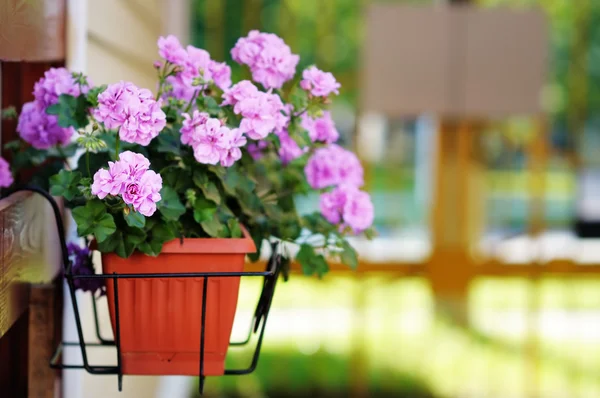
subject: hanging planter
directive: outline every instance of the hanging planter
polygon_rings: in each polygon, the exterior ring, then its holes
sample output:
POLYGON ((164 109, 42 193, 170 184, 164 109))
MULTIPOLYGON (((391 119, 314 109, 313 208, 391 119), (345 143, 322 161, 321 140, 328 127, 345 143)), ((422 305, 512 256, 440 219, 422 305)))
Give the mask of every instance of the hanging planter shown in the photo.
POLYGON ((327 257, 333 257, 350 266, 357 267, 357 256, 346 235, 371 235, 374 209, 368 194, 359 189, 364 184, 362 167, 356 155, 336 144, 339 136, 327 107, 340 86, 332 75, 312 66, 303 71, 301 79, 293 80, 299 59, 278 36, 252 31, 231 49, 234 61, 249 66, 253 78, 232 84, 230 66, 212 60, 206 51, 190 46, 183 48, 174 36, 159 39, 158 88, 155 94, 126 81, 94 87, 83 74, 52 68, 34 87, 35 100, 22 107, 17 129, 22 139, 6 144, 14 154, 12 168, 0 158, 0 188, 18 184, 40 183, 50 191, 29 186, 25 188, 43 195, 58 209, 51 195, 61 197, 75 221, 80 242, 66 245, 62 223, 57 215, 66 278, 73 302, 83 365, 61 363, 61 348, 75 343, 63 342, 52 361, 52 367, 83 368, 94 374, 118 374, 120 390, 122 375, 199 375, 202 383, 206 375, 246 374, 257 366, 265 325, 278 275, 291 260, 281 241, 291 245, 305 275, 327 273, 327 257), (252 362, 246 369, 224 369, 241 277, 265 278, 251 329, 259 334, 252 362), (96 323, 97 342, 85 341, 75 295, 77 289, 93 293, 94 310, 98 292, 106 293, 115 341, 101 337, 96 323), (96 347, 115 347, 117 365, 95 365, 88 362, 87 350, 96 347), (304 215, 296 208, 295 197, 313 192, 320 194, 320 211, 304 215), (245 258, 257 262, 264 241, 273 243, 265 272, 244 272, 245 258), (92 262, 91 247, 102 254, 102 274, 97 274, 92 262), (37 167, 32 177, 26 171, 52 158, 53 167, 37 167), (69 161, 75 154, 81 154, 75 167, 69 161))
MULTIPOLYGON (((208 282, 210 288, 205 298, 202 279, 174 278, 131 279, 122 281, 119 285, 119 299, 122 373, 136 375, 198 375, 199 341, 202 306, 206 299, 206 319, 204 358, 204 375, 222 375, 237 305, 240 282, 240 277, 212 277, 208 282)), ((213 273, 242 272, 246 254, 256 252, 256 247, 246 231, 245 236, 239 239, 197 239, 174 240, 165 244, 159 256, 151 257, 137 252, 125 260, 113 253, 102 254, 102 266, 105 274, 213 273)), ((109 280, 107 286, 107 297, 113 331, 116 336, 116 309, 113 282, 109 280)))
MULTIPOLYGON (((164 375, 175 374, 200 376, 199 390, 202 395, 206 375, 244 375, 253 372, 257 366, 268 316, 279 276, 290 263, 281 254, 279 241, 271 242, 271 254, 264 272, 242 272, 244 255, 255 248, 244 229, 245 238, 220 240, 190 239, 189 243, 174 241, 165 244, 163 254, 157 257, 121 259, 108 254, 107 271, 101 274, 89 273, 90 268, 77 269, 80 252, 74 253, 67 247, 61 210, 55 199, 45 190, 35 186, 17 186, 3 193, 7 196, 22 191, 29 191, 42 195, 52 207, 60 244, 60 250, 74 315, 78 342, 65 341, 59 344, 49 362, 53 369, 83 369, 91 374, 118 375, 118 391, 122 390, 123 375, 164 375), (96 290, 92 286, 101 286, 107 297, 115 340, 105 339, 100 333, 97 301, 103 296, 92 296, 93 310, 97 342, 88 342, 84 336, 76 290, 96 290), (263 277, 263 284, 246 339, 239 342, 229 342, 228 337, 231 332, 241 277, 263 277), (177 299, 181 292, 155 295, 165 300, 161 305, 165 311, 149 308, 147 303, 136 302, 135 291, 149 283, 153 286, 175 283, 177 288, 185 286, 184 293, 193 301, 200 298, 199 302, 191 305, 184 311, 172 307, 181 304, 177 299), (224 370, 223 363, 228 347, 249 345, 253 333, 258 335, 252 359, 246 368, 224 370), (90 349, 112 347, 116 350, 117 365, 91 364, 88 355, 90 349), (83 364, 66 364, 61 361, 64 348, 79 346, 83 364), (162 256, 162 262, 191 260, 198 263, 188 267, 172 262, 174 272, 154 272, 162 256), (175 333, 170 329, 180 325, 184 331, 182 344, 173 344, 175 333), (167 324, 164 319, 157 318, 165 314, 167 319, 177 319, 175 323, 167 324), (193 337, 189 334, 195 327, 197 334, 193 337), (150 341, 149 336, 157 337, 155 342, 150 341), (127 321, 132 316, 138 320, 127 321), (148 350, 141 356, 140 350, 148 350), (144 339, 141 343, 135 339, 144 339)), ((150 302, 156 303, 150 294, 150 302)))

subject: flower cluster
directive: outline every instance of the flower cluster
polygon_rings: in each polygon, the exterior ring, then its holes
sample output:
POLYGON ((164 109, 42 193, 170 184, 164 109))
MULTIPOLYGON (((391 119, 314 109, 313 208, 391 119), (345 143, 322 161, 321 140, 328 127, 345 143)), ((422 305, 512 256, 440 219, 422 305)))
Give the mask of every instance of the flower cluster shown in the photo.
POLYGON ((246 65, 250 68, 253 80, 261 84, 267 89, 272 88, 278 89, 282 87, 285 82, 293 78, 299 60, 299 56, 292 53, 290 48, 282 39, 275 35, 270 33, 264 33, 254 30, 245 37, 238 40, 235 46, 231 51, 232 58, 238 63, 246 65))
POLYGON ((181 142, 192 147, 194 151, 194 157, 199 163, 215 165, 219 163, 225 167, 229 167, 242 157, 241 148, 248 142, 241 129, 235 128, 231 129, 224 125, 219 119, 211 118, 208 114, 195 110, 191 116, 188 114, 183 114, 184 119, 181 131, 181 142))
POLYGON ((277 134, 279 138, 280 143, 280 147, 278 153, 282 163, 285 165, 293 160, 298 158, 307 152, 308 152, 309 148, 300 148, 300 147, 293 138, 290 137, 289 133, 283 131, 277 134))
POLYGON ((86 94, 89 88, 88 85, 78 83, 72 73, 65 68, 52 68, 44 73, 44 77, 35 83, 33 93, 36 101, 45 108, 58 102, 58 97, 62 94, 66 94, 74 96, 78 96, 82 93, 86 94))
POLYGON ((160 37, 158 41, 159 55, 164 59, 178 68, 174 74, 167 77, 167 83, 171 86, 166 95, 179 99, 190 101, 200 92, 207 87, 205 85, 212 81, 220 89, 225 90, 231 86, 231 69, 226 63, 222 63, 212 60, 209 53, 207 51, 190 46, 184 49, 180 42, 175 36, 170 35, 166 37, 160 37), (196 79, 202 83, 195 83, 196 79))
POLYGON ((3 188, 8 187, 12 184, 14 180, 8 163, 4 158, 0 157, 0 187, 3 188))
POLYGON ((57 116, 46 114, 46 108, 59 102, 59 95, 65 94, 75 96, 87 93, 89 88, 87 84, 78 83, 73 74, 64 68, 50 68, 34 86, 34 101, 24 104, 18 122, 17 131, 22 139, 37 149, 47 149, 56 145, 65 145, 69 143, 74 132, 72 127, 64 128, 59 126, 57 116))
POLYGON ((301 126, 307 131, 312 142, 320 142, 329 144, 337 141, 339 137, 339 134, 329 111, 324 111, 322 116, 315 119, 312 118, 306 114, 302 114, 301 126))
POLYGON ((368 193, 361 191, 356 187, 349 185, 342 185, 335 188, 330 192, 323 193, 320 198, 320 209, 325 219, 333 224, 339 224, 342 230, 349 228, 356 234, 361 233, 372 225, 374 218, 374 208, 368 193))
MULTIPOLYGON (((81 247, 74 243, 69 243, 67 247, 68 251, 69 259, 71 263, 71 271, 73 275, 83 276, 94 275, 95 271, 93 266, 90 249, 86 247, 81 247)), ((104 279, 82 278, 74 278, 73 283, 76 289, 80 289, 85 292, 90 292, 93 294, 99 290, 103 295, 105 287, 104 279)))
POLYGON ((47 149, 57 145, 65 145, 69 143, 74 132, 73 127, 65 128, 58 126, 57 116, 47 114, 46 109, 43 104, 37 101, 33 101, 24 104, 17 125, 17 130, 21 138, 35 148, 40 149, 47 149))
POLYGON ((103 200, 107 195, 116 196, 121 196, 125 203, 132 206, 134 210, 146 216, 152 216, 156 210, 156 203, 161 200, 160 190, 162 189, 162 179, 160 175, 149 169, 150 163, 143 155, 129 151, 126 151, 120 154, 118 162, 109 162, 109 170, 103 169, 98 170, 94 175, 91 190, 92 194, 103 200))
POLYGON ((341 86, 330 72, 324 72, 313 66, 311 66, 303 71, 303 79, 300 83, 301 87, 315 97, 327 97, 332 93, 339 94, 339 89, 341 86))
POLYGON ((305 172, 308 183, 314 189, 320 189, 343 184, 351 185, 357 187, 361 187, 364 183, 362 166, 355 154, 335 144, 329 146, 317 149, 308 161, 305 167, 305 172))
POLYGON ((240 130, 248 136, 248 138, 256 140, 264 139, 271 132, 284 129, 288 119, 282 113, 286 108, 278 95, 259 91, 258 88, 248 81, 241 81, 232 87, 223 94, 223 101, 221 105, 233 105, 234 113, 243 116, 240 125, 240 130))
POLYGON ((119 138, 126 142, 147 146, 153 138, 155 138, 166 125, 166 114, 161 110, 161 101, 155 101, 150 90, 137 88, 133 83, 123 81, 111 85, 102 93, 98 97, 98 106, 94 111, 94 117, 109 129, 119 128, 119 138))
POLYGON ((342 230, 348 228, 357 234, 371 226, 374 218, 374 208, 368 193, 358 190, 364 184, 363 169, 357 157, 351 152, 346 150, 335 144, 330 145, 316 150, 305 166, 305 173, 309 184, 315 189, 333 188, 332 190, 321 194, 320 203, 320 209, 323 216, 330 222, 334 224, 339 224, 342 230))
MULTIPOLYGON (((98 250, 127 258, 136 252, 159 257, 164 244, 178 238, 238 238, 242 235, 299 243, 300 249, 296 257, 307 274, 326 272, 326 256, 334 250, 347 265, 356 266, 357 258, 344 235, 364 233, 371 237, 374 208, 368 193, 362 191, 364 172, 357 156, 337 143, 341 135, 327 109, 332 96, 339 93, 340 85, 332 74, 311 65, 295 78, 299 58, 282 39, 273 34, 253 31, 238 40, 231 52, 233 59, 250 70, 251 79, 232 82, 232 71, 227 64, 213 60, 206 50, 184 45, 174 36, 159 37, 157 44, 160 59, 153 63, 159 80, 155 94, 126 80, 91 89, 83 75, 70 73, 65 69, 50 69, 34 88, 35 101, 24 105, 17 127, 21 138, 32 145, 13 142, 8 148, 16 150, 13 173, 22 178, 21 169, 45 163, 53 167, 35 167, 35 181, 49 181, 50 194, 64 196, 82 238, 96 240, 98 250), (300 213, 295 205, 295 195, 310 193, 311 189, 320 194, 319 208, 312 214, 300 213), (315 241, 308 236, 325 238, 326 246, 312 247, 315 241), (76 128, 78 132, 77 140, 66 148, 54 147, 70 143, 76 128), (62 163, 75 166, 62 168, 58 174, 51 176, 62 163), (74 153, 81 154, 79 159, 66 159, 74 153)), ((89 248, 68 245, 73 274, 84 276, 94 274, 89 248)), ((0 157, 0 187, 10 186, 14 180, 7 163, 0 157)), ((97 291, 102 285, 79 278, 75 287, 88 291, 97 291)))

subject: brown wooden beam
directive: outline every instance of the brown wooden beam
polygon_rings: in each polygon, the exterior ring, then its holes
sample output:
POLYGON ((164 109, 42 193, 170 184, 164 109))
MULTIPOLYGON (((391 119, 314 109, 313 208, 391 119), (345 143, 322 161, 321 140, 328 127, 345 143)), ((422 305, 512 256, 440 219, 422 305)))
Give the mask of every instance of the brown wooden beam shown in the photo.
POLYGON ((61 336, 62 300, 62 283, 58 280, 57 283, 35 285, 31 287, 31 291, 29 307, 29 332, 28 341, 29 345, 28 360, 28 398, 54 398, 59 386, 57 382, 60 377, 60 372, 50 368, 49 362, 61 336))

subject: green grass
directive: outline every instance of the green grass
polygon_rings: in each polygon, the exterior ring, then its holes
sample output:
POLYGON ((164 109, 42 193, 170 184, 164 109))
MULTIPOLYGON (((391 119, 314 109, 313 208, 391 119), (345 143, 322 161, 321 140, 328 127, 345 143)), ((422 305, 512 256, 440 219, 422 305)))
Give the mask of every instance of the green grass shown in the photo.
MULTIPOLYGON (((585 391, 592 397, 600 396, 600 334, 596 340, 582 340, 578 331, 556 338, 543 338, 539 336, 538 356, 534 363, 526 354, 530 338, 523 330, 507 334, 502 332, 503 322, 499 315, 507 311, 515 311, 527 325, 529 307, 534 299, 545 313, 552 310, 593 311, 600 309, 600 281, 581 279, 560 280, 555 278, 543 279, 536 284, 520 279, 483 279, 474 284, 469 294, 469 304, 466 309, 472 316, 474 329, 465 328, 448 314, 434 314, 434 299, 425 280, 416 278, 395 281, 386 276, 370 277, 361 280, 333 275, 319 281, 294 275, 293 280, 278 288, 258 368, 255 374, 242 377, 208 378, 206 389, 215 396, 333 396, 347 396, 358 376, 365 375, 364 384, 374 397, 378 390, 381 396, 418 397, 452 397, 465 395, 498 397, 523 396, 524 392, 532 388, 545 398, 551 392, 559 396, 574 396, 585 391), (293 328, 298 321, 310 324, 305 333, 293 328), (356 354, 360 356, 362 366, 357 373, 352 365, 356 354), (499 328, 489 332, 483 325, 496 322, 499 328), (361 300, 365 307, 355 307, 361 300)), ((241 293, 240 302, 241 309, 252 309, 259 287, 259 283, 245 283, 241 293)), ((241 366, 247 363, 249 352, 231 352, 228 356, 229 365, 241 366)), ((587 326, 600 330, 600 323, 587 326)))

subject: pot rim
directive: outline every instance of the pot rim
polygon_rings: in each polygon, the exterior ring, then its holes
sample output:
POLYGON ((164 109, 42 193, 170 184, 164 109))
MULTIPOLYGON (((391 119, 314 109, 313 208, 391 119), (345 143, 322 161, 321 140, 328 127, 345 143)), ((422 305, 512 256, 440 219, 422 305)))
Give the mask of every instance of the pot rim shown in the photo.
MULTIPOLYGON (((242 254, 255 253, 257 249, 254 241, 245 227, 240 225, 243 236, 242 238, 176 238, 165 243, 162 248, 161 253, 183 254, 188 253, 196 253, 200 254, 204 253, 221 254, 242 254)), ((97 244, 95 240, 92 240, 90 247, 93 250, 97 250, 97 244)), ((108 253, 101 253, 102 256, 111 255, 118 255, 113 252, 108 253)))
POLYGON ((167 242, 163 246, 161 253, 250 253, 255 253, 257 249, 253 240, 245 227, 241 226, 243 237, 239 238, 177 238, 167 242))

